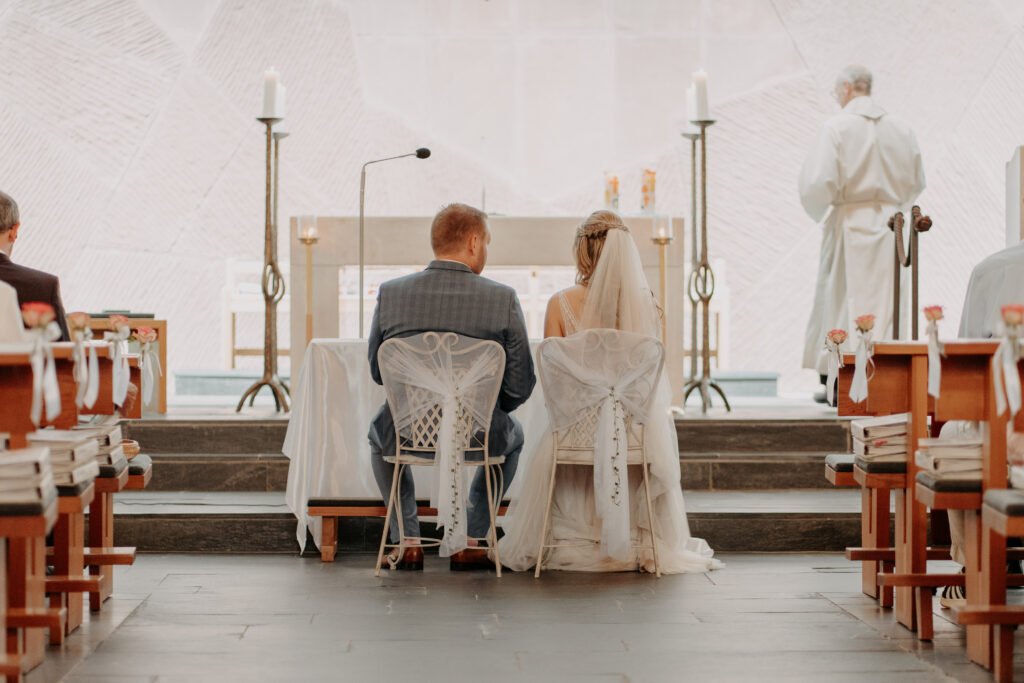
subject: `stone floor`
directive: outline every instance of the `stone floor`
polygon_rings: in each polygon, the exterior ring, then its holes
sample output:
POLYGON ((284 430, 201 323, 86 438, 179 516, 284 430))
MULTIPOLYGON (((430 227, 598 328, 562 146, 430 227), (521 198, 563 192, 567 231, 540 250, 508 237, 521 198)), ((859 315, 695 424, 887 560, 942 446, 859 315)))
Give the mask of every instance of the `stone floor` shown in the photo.
POLYGON ((545 574, 539 582, 530 575, 509 573, 500 582, 487 573, 452 574, 437 557, 428 557, 427 572, 372 576, 369 556, 348 554, 332 565, 290 556, 144 555, 132 568, 118 568, 116 597, 26 680, 89 683, 240 681, 864 681, 991 681, 990 675, 965 660, 960 629, 939 618, 935 643, 922 644, 859 593, 857 569, 838 555, 738 555, 722 555, 728 568, 706 575, 665 576, 545 574))

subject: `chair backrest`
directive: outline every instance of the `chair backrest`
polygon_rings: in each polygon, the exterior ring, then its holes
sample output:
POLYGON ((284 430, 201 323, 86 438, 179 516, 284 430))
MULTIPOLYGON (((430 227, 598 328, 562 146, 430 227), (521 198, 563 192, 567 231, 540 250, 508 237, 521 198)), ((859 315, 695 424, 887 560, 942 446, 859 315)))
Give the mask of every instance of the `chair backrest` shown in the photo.
POLYGON ((561 449, 593 449, 601 408, 610 396, 621 406, 625 415, 630 447, 638 447, 642 441, 642 425, 647 419, 650 406, 662 374, 664 359, 664 348, 656 338, 610 329, 589 329, 564 338, 549 338, 541 344, 538 353, 538 368, 552 428, 556 435, 556 446, 561 449))
POLYGON ((443 418, 446 405, 457 411, 455 428, 460 450, 478 450, 486 447, 491 418, 500 390, 505 364, 505 350, 495 341, 484 341, 451 333, 429 332, 410 337, 389 339, 378 349, 378 360, 388 402, 395 425, 398 449, 413 451, 433 451, 439 447, 443 418))

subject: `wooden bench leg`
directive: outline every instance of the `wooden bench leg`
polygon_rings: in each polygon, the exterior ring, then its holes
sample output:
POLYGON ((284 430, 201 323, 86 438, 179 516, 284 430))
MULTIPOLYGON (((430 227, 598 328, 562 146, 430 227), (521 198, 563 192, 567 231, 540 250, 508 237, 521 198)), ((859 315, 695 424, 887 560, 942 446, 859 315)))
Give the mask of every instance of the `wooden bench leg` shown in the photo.
MULTIPOLYGON (((12 608, 43 608, 45 604, 45 539, 41 537, 29 538, 9 538, 7 546, 7 585, 8 605, 12 608)), ((34 628, 25 629, 7 628, 7 653, 16 656, 20 654, 24 672, 28 671, 42 662, 46 645, 46 636, 42 629, 34 628)))
MULTIPOLYGON (((884 586, 880 588, 879 605, 884 608, 892 608, 894 603, 894 589, 890 586, 884 586)), ((882 562, 881 564, 883 573, 893 574, 895 570, 895 562, 882 562)))
MULTIPOLYGON (((980 510, 966 510, 964 522, 964 539, 967 565, 966 604, 971 606, 1005 605, 1006 569, 1006 539, 982 526, 982 516, 980 510)), ((988 669, 992 669, 993 627, 986 625, 966 626, 966 649, 970 660, 988 669)))
MULTIPOLYGON (((84 577, 84 514, 76 512, 60 514, 53 532, 55 574, 63 576, 84 577)), ((58 592, 51 595, 50 606, 56 608, 64 607, 67 611, 66 631, 69 635, 82 624, 84 619, 84 595, 79 592, 58 592)))
POLYGON ((1015 627, 1010 625, 998 625, 993 627, 993 673, 996 683, 1013 683, 1013 652, 1015 627))
MULTIPOLYGON (((890 511, 889 490, 864 487, 862 491, 862 548, 886 548, 890 546, 890 511)), ((877 575, 883 571, 883 563, 879 561, 863 561, 862 566, 862 591, 870 597, 884 600, 885 593, 889 593, 888 606, 892 606, 891 588, 879 588, 877 575)))
POLYGON ((336 554, 338 539, 338 518, 331 516, 325 516, 321 518, 322 525, 321 540, 321 558, 322 562, 334 562, 336 554))
MULTIPOLYGON (((114 508, 113 493, 99 492, 90 505, 89 524, 89 542, 91 547, 110 548, 114 543, 114 508)), ((89 574, 96 576, 101 576, 100 590, 95 593, 90 593, 89 600, 90 610, 94 612, 99 611, 103 602, 110 597, 113 591, 113 568, 96 565, 89 565, 89 574)))
POLYGON ((914 587, 914 593, 918 639, 922 641, 931 641, 934 635, 933 606, 932 608, 934 589, 931 587, 914 587))

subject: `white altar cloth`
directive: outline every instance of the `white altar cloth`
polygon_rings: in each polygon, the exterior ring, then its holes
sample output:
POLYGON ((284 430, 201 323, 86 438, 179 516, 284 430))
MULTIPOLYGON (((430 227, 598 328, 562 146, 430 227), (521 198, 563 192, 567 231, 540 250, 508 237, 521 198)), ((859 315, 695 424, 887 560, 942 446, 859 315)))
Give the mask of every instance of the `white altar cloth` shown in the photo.
MULTIPOLYGON (((286 496, 287 504, 298 519, 296 536, 300 549, 305 546, 307 527, 317 545, 320 540, 321 518, 307 516, 307 503, 310 497, 324 497, 380 500, 381 496, 372 473, 367 435, 370 421, 385 400, 384 390, 370 377, 367 340, 313 339, 306 349, 298 381, 292 388, 293 408, 282 451, 290 460, 286 496)), ((530 399, 514 413, 524 428, 526 444, 517 471, 522 474, 527 463, 529 446, 545 428, 547 419, 539 382, 530 399)), ((429 494, 429 469, 413 468, 418 498, 429 494)), ((517 493, 518 475, 508 492, 511 497, 517 493)))

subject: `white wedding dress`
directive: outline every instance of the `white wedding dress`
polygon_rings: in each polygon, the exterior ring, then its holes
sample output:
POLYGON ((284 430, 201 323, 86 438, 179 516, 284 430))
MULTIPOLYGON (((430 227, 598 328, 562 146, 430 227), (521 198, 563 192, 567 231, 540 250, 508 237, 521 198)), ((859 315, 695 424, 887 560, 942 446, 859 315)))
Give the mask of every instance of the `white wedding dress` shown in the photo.
MULTIPOLYGON (((702 572, 722 566, 706 542, 690 535, 682 492, 678 444, 674 422, 670 413, 671 393, 667 375, 663 373, 649 414, 654 416, 646 426, 646 449, 651 468, 651 487, 656 521, 659 562, 663 573, 702 572)), ((588 290, 582 316, 577 316, 562 294, 558 294, 567 336, 584 329, 609 328, 657 337, 661 328, 656 303, 644 276, 639 254, 629 232, 611 229, 588 290)), ((544 569, 599 572, 655 570, 651 550, 635 549, 629 559, 612 559, 601 552, 601 521, 596 512, 593 469, 586 467, 559 467, 551 517, 551 542, 571 544, 546 551, 544 569)), ((499 544, 502 565, 520 572, 534 567, 546 503, 553 452, 553 434, 548 427, 541 433, 526 435, 525 467, 518 495, 514 497, 501 525, 505 534, 499 544)), ((631 536, 635 545, 651 545, 640 468, 629 467, 631 536)))

